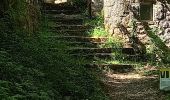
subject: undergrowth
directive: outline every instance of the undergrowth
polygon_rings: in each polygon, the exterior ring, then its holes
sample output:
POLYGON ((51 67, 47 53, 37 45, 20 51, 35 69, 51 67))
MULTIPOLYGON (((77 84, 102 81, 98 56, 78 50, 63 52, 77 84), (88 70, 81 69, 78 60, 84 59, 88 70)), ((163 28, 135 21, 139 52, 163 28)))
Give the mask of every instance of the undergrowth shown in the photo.
POLYGON ((92 19, 86 19, 84 22, 84 24, 88 26, 88 25, 92 27, 92 29, 87 32, 88 36, 93 37, 105 37, 109 38, 105 41, 104 42, 104 43, 98 46, 101 48, 106 47, 110 48, 108 47, 114 48, 118 48, 122 47, 123 43, 123 39, 120 38, 120 37, 113 35, 110 34, 105 30, 104 25, 104 20, 102 16, 98 16, 92 19))
POLYGON ((151 40, 153 44, 153 46, 151 48, 151 53, 154 54, 155 54, 155 58, 157 61, 158 62, 159 62, 165 65, 169 63, 170 62, 169 58, 170 52, 169 48, 166 46, 164 42, 162 42, 162 40, 155 34, 159 31, 156 29, 150 29, 150 31, 148 31, 148 34, 151 39, 151 40))
POLYGON ((77 60, 72 57, 66 52, 61 49, 67 48, 66 44, 61 43, 59 40, 47 38, 44 38, 47 34, 46 28, 42 27, 45 21, 42 17, 42 22, 38 25, 39 27, 38 31, 34 32, 34 33, 25 27, 19 24, 25 22, 26 18, 24 17, 26 13, 21 11, 25 11, 26 7, 27 7, 23 0, 19 0, 13 4, 25 4, 22 6, 23 10, 22 9, 7 5, 8 9, 3 11, 6 12, 3 16, 6 16, 0 18, 1 23, 0 26, 0 46, 1 44, 0 53, 0 99, 3 100, 63 100, 67 97, 71 97, 74 100, 107 100, 107 98, 101 89, 97 75, 95 72, 90 70, 83 67, 83 57, 77 60), (58 48, 60 50, 51 50, 52 47, 58 48), (19 16, 13 16, 17 14, 19 16))

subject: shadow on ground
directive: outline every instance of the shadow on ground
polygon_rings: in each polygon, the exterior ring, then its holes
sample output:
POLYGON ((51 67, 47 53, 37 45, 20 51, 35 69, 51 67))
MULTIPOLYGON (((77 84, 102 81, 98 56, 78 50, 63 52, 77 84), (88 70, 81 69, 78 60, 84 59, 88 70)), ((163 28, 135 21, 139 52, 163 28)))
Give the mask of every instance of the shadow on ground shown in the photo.
POLYGON ((165 95, 162 94, 159 90, 159 81, 157 76, 142 76, 138 74, 130 72, 131 73, 115 73, 117 74, 111 73, 105 73, 102 81, 105 88, 105 90, 110 97, 110 100, 165 100, 165 95))

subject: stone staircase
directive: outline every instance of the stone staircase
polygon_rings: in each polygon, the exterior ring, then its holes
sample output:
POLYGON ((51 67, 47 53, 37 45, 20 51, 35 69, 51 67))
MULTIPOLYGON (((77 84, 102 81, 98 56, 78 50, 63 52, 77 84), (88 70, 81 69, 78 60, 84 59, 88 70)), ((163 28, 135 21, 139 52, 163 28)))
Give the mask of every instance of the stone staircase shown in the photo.
MULTIPOLYGON (((134 62, 145 61, 141 55, 136 53, 136 52, 133 47, 129 46, 130 45, 119 47, 110 46, 105 46, 109 37, 92 37, 85 31, 87 31, 94 27, 88 25, 84 25, 84 21, 85 17, 81 14, 81 12, 77 7, 68 5, 69 4, 44 4, 44 12, 48 21, 48 25, 49 32, 48 36, 44 37, 46 38, 50 41, 56 41, 62 44, 62 43, 66 43, 69 47, 64 50, 65 51, 73 57, 77 58, 78 59, 83 58, 83 60, 87 60, 88 61, 84 64, 87 69, 91 70, 98 68, 102 69, 101 81, 102 81, 101 85, 105 88, 104 89, 109 96, 111 100, 161 100, 157 94, 160 95, 160 94, 157 88, 156 88, 152 86, 156 84, 159 82, 157 82, 155 77, 145 77, 139 74, 134 72, 135 70, 135 66, 137 66, 133 63, 129 64, 125 62, 134 62), (108 61, 114 61, 116 60, 120 60, 124 63, 114 63, 108 61)), ((55 47, 55 43, 54 42, 54 46, 49 46, 49 49, 52 50, 58 51, 58 47, 55 47)), ((70 99, 64 99, 67 100, 72 100, 70 99)))
MULTIPOLYGON (((133 69, 134 64, 122 64, 102 63, 95 63, 99 60, 106 60, 121 59, 125 61, 142 61, 141 56, 141 55, 136 54, 133 48, 131 47, 122 47, 118 48, 110 47, 106 47, 100 48, 100 45, 105 44, 109 38, 110 37, 90 37, 87 32, 89 30, 93 27, 89 25, 84 25, 84 21, 85 17, 81 15, 81 11, 76 6, 72 6, 67 4, 55 4, 45 3, 44 6, 44 11, 43 11, 47 17, 45 18, 47 18, 49 22, 54 23, 49 25, 48 26, 49 30, 52 34, 46 38, 54 39, 59 40, 65 42, 69 45, 69 49, 65 50, 68 51, 70 55, 79 59, 80 58, 88 59, 89 63, 87 63, 85 67, 91 67, 89 68, 98 67, 103 67, 101 68, 108 67, 115 71, 122 72, 129 71, 126 69, 133 69), (115 55, 114 52, 118 52, 116 51, 120 51, 122 55, 115 55)), ((55 48, 49 48, 55 50, 58 48, 53 47, 55 48)))

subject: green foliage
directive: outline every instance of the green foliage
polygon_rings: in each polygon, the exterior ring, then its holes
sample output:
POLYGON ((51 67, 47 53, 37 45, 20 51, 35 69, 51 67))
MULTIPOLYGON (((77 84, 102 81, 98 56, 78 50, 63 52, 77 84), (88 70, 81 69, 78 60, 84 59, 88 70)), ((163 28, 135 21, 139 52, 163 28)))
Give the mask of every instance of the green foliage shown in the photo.
POLYGON ((83 5, 86 6, 83 4, 86 4, 87 0, 72 0, 73 3, 76 4, 80 6, 80 5, 83 6, 83 5))
POLYGON ((143 75, 148 76, 155 75, 159 75, 159 72, 161 71, 157 70, 144 70, 144 71, 143 75))
POLYGON ((90 29, 92 30, 88 32, 89 35, 93 37, 97 37, 106 36, 110 35, 105 31, 103 24, 104 22, 103 23, 103 18, 100 16, 97 17, 91 20, 89 19, 85 20, 85 25, 88 25, 93 27, 93 29, 90 29))
POLYGON ((167 95, 165 100, 169 100, 170 98, 170 93, 169 92, 165 94, 167 94, 167 95))
MULTIPOLYGON (((46 91, 45 88, 47 84, 44 84, 44 73, 34 68, 34 69, 23 66, 21 63, 16 63, 16 62, 13 58, 13 56, 5 51, 1 51, 0 54, 1 55, 0 62, 0 71, 1 75, 0 86, 0 96, 2 100, 22 100, 26 99, 35 100, 40 99, 40 98, 49 100, 49 95, 52 95, 46 91), (46 92, 46 94, 48 96, 43 95, 42 92, 46 92)), ((50 90, 48 91, 50 92, 50 90)))
POLYGON ((106 36, 109 34, 104 30, 104 28, 99 27, 95 27, 91 33, 90 31, 90 35, 93 37, 97 37, 106 36))
POLYGON ((108 36, 108 33, 105 31, 104 26, 104 20, 102 16, 99 16, 93 19, 86 19, 84 22, 85 25, 90 26, 92 27, 91 31, 88 32, 90 36, 98 37, 103 36, 108 36))
MULTIPOLYGON (((63 100, 64 96, 70 96, 74 100, 83 100, 87 99, 92 100, 107 100, 106 96, 102 91, 96 74, 92 71, 83 67, 83 63, 84 59, 80 58, 79 60, 75 59, 62 49, 69 48, 64 44, 59 41, 60 40, 45 37, 48 35, 47 28, 41 27, 39 32, 33 33, 26 28, 29 23, 30 20, 27 20, 26 11, 27 6, 23 0, 16 0, 13 4, 11 0, 11 3, 7 2, 6 9, 3 10, 5 17, 0 18, 1 23, 0 24, 0 46, 1 44, 0 53, 0 96, 1 100, 63 100), (49 48, 57 48, 57 50, 52 50, 49 48), (12 6, 7 5, 12 3, 12 6), (30 33, 33 34, 35 35, 30 35, 30 33), (28 23, 25 23, 26 20, 28 23)), ((41 24, 45 24, 44 20, 41 24)))
POLYGON ((102 16, 99 16, 95 18, 91 20, 92 19, 86 19, 85 21, 85 25, 90 25, 96 27, 104 27, 104 20, 102 16))
POLYGON ((88 33, 89 36, 94 37, 108 37, 108 38, 105 42, 105 43, 100 45, 101 49, 103 47, 119 48, 122 47, 123 41, 120 37, 112 35, 107 32, 104 27, 104 20, 102 16, 99 16, 95 18, 91 20, 92 19, 88 20, 90 19, 85 20, 85 25, 89 25, 93 27, 92 28, 88 33))
POLYGON ((148 31, 148 34, 151 39, 151 40, 153 44, 151 46, 149 52, 150 50, 152 54, 156 54, 154 58, 152 59, 157 59, 156 56, 157 55, 159 61, 164 63, 165 64, 169 62, 169 56, 170 52, 168 48, 165 44, 163 41, 162 43, 162 41, 155 33, 159 32, 158 31, 157 29, 150 29, 152 30, 148 31))
POLYGON ((69 56, 69 55, 66 51, 62 51, 68 48, 65 44, 61 44, 62 42, 58 40, 49 38, 45 39, 43 37, 45 37, 49 35, 45 32, 42 32, 42 35, 38 35, 42 37, 43 42, 44 40, 43 45, 47 47, 44 47, 43 49, 44 51, 44 48, 51 48, 48 46, 53 46, 59 50, 57 51, 51 51, 51 52, 47 49, 43 56, 46 55, 51 58, 48 58, 50 62, 45 66, 49 77, 48 77, 53 84, 53 87, 55 87, 55 89, 58 89, 58 93, 63 96, 70 95, 71 95, 74 100, 87 99, 89 99, 94 100, 92 99, 97 98, 100 100, 105 100, 103 99, 107 97, 101 92, 100 84, 99 86, 98 82, 100 82, 96 79, 97 75, 93 74, 95 73, 91 71, 90 70, 83 67, 84 65, 84 60, 83 58, 79 58, 78 60, 73 57, 69 56), (55 59, 53 58, 54 56, 55 58, 55 59))
POLYGON ((71 1, 73 5, 77 6, 80 10, 85 11, 87 6, 87 0, 73 0, 71 1))

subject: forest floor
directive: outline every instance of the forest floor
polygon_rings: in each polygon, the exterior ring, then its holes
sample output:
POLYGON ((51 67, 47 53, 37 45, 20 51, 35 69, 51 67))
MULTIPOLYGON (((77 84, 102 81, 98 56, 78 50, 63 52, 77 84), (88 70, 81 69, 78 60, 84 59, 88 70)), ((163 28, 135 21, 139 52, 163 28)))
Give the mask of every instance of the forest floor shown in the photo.
POLYGON ((110 100, 167 100, 165 94, 159 90, 159 79, 157 75, 151 75, 145 76, 140 74, 140 73, 132 71, 133 72, 125 73, 120 73, 108 72, 103 73, 103 80, 104 86, 110 98, 110 100))

